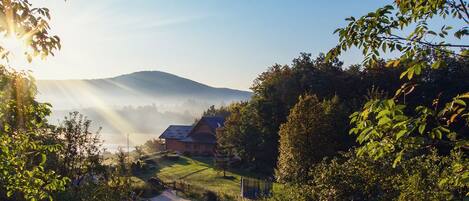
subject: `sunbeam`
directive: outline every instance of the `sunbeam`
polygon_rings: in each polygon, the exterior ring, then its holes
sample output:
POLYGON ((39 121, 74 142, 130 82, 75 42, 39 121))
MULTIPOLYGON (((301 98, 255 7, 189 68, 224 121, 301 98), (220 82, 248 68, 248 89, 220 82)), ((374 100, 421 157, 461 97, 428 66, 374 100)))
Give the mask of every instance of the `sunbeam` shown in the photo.
MULTIPOLYGON (((95 94, 96 90, 90 84, 85 81, 77 81, 75 88, 76 89, 75 93, 79 94, 80 96, 87 97, 92 104, 96 107, 96 111, 103 117, 104 117, 111 126, 118 131, 118 134, 125 136, 137 130, 131 125, 122 117, 111 108, 106 102, 102 100, 95 94)), ((131 144, 137 144, 133 139, 129 139, 131 144)))

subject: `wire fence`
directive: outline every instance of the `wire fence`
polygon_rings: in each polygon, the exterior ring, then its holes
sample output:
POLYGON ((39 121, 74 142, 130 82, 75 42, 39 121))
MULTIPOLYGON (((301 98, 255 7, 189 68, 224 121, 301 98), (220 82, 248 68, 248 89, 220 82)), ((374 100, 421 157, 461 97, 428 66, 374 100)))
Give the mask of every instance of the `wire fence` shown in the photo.
POLYGON ((241 196, 244 198, 253 199, 257 199, 265 197, 269 197, 272 195, 273 183, 272 181, 250 178, 242 177, 240 183, 241 192, 241 196))

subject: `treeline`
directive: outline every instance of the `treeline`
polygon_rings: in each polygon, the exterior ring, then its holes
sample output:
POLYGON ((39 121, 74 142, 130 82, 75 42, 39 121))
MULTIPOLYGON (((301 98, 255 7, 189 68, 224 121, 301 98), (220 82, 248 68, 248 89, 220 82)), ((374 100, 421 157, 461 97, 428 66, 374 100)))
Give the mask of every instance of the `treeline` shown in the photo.
POLYGON ((229 112, 224 131, 218 135, 218 148, 240 158, 246 168, 272 176, 283 185, 282 192, 274 195, 270 200, 464 200, 469 196, 468 146, 469 126, 469 111, 467 107, 469 96, 469 62, 467 49, 457 49, 468 45, 454 44, 447 42, 451 29, 456 42, 468 35, 467 27, 453 27, 445 25, 439 30, 431 30, 426 22, 437 15, 444 25, 450 12, 454 20, 468 20, 467 3, 463 1, 459 3, 409 0, 395 2, 359 18, 349 17, 347 27, 337 29, 339 44, 325 55, 312 60, 311 55, 303 53, 289 65, 274 65, 256 79, 252 87, 253 95, 251 101, 236 103, 218 110, 219 114, 229 112), (353 47, 360 49, 365 57, 363 64, 343 67, 337 56, 353 47), (394 59, 380 59, 381 52, 397 52, 401 55, 394 59), (415 30, 407 37, 399 37, 403 29, 415 25, 415 30), (430 36, 439 36, 439 42, 427 42, 430 36))
MULTIPOLYGON (((316 140, 310 149, 315 149, 320 152, 327 151, 318 147, 326 147, 336 151, 349 149, 354 143, 354 139, 345 134, 349 128, 348 117, 351 113, 359 108, 370 96, 390 94, 392 90, 400 85, 399 74, 401 70, 386 68, 384 62, 376 68, 370 69, 355 65, 345 68, 341 61, 326 62, 323 53, 316 58, 311 58, 310 54, 302 53, 299 57, 294 59, 292 65, 274 65, 256 79, 252 87, 253 95, 251 101, 233 104, 219 110, 227 110, 231 113, 225 125, 225 132, 219 138, 220 146, 229 147, 231 151, 242 158, 244 162, 259 171, 266 173, 273 173, 277 165, 279 149, 279 141, 283 133, 294 132, 304 132, 308 133, 312 131, 324 132, 318 135, 316 140), (298 128, 305 125, 307 118, 313 118, 317 125, 308 124, 308 128, 298 128), (298 122, 286 124, 290 115, 303 115, 295 119, 290 120, 298 122), (297 113, 301 112, 311 113, 307 115, 297 113), (301 131, 296 129, 311 129, 301 131), (325 141, 321 144, 322 137, 325 141)), ((294 140, 300 140, 303 136, 289 136, 294 140)))
MULTIPOLYGON (((437 183, 453 174, 451 167, 453 163, 467 164, 466 152, 456 152, 443 141, 438 141, 429 137, 421 137, 433 141, 431 146, 413 153, 399 167, 395 167, 394 158, 387 156, 376 160, 372 157, 355 155, 363 140, 347 133, 353 128, 349 116, 355 111, 360 110, 365 103, 382 98, 392 98, 396 90, 404 83, 399 77, 405 67, 388 68, 385 61, 380 61, 374 67, 354 65, 344 68, 340 61, 327 62, 322 54, 314 60, 310 54, 303 53, 289 65, 274 65, 256 79, 252 88, 254 95, 249 102, 234 103, 226 107, 208 109, 204 114, 209 115, 227 116, 224 132, 218 136, 218 147, 241 159, 244 167, 253 171, 274 176, 278 182, 285 183, 285 194, 271 199, 288 200, 347 200, 351 199, 368 200, 372 199, 383 200, 395 199, 399 197, 403 199, 417 199, 421 196, 431 199, 445 199, 452 196, 463 197, 465 193, 462 187, 440 187, 437 183)), ((404 96, 408 109, 422 104, 433 104, 436 96, 442 102, 450 101, 455 95, 465 92, 469 87, 469 71, 468 60, 449 57, 444 60, 448 65, 437 70, 427 69, 418 78, 414 79, 415 91, 404 96)), ((468 133, 467 125, 455 125, 454 129, 465 139, 468 133)), ((405 113, 416 114, 411 109, 405 113)))

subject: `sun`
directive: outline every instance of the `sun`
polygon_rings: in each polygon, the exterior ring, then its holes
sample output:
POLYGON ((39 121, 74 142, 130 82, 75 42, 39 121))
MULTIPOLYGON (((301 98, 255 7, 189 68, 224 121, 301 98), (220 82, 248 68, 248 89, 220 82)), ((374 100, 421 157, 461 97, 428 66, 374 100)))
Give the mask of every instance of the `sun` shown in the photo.
POLYGON ((3 49, 2 55, 8 52, 8 59, 11 60, 15 60, 20 59, 24 56, 26 49, 26 41, 22 40, 21 38, 8 36, 10 37, 5 37, 1 38, 0 43, 0 47, 4 48, 3 49))

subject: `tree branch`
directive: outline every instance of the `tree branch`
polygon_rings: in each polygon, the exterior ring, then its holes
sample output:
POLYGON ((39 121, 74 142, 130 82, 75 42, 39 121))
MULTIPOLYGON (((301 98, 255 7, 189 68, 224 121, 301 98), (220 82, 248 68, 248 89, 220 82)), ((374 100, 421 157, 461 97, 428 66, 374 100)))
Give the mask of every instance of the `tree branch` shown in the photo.
MULTIPOLYGON (((469 14, 468 9, 467 9, 465 4, 463 0, 459 0, 463 9, 464 13, 465 13, 467 18, 469 19, 469 14)), ((463 18, 466 22, 467 23, 469 24, 469 22, 464 18, 463 18)))
POLYGON ((418 43, 426 46, 433 47, 454 47, 465 48, 469 48, 469 45, 451 44, 448 43, 444 44, 436 44, 419 40, 414 39, 410 39, 404 38, 403 37, 392 34, 391 37, 381 37, 379 38, 390 40, 400 40, 405 41, 418 43))

